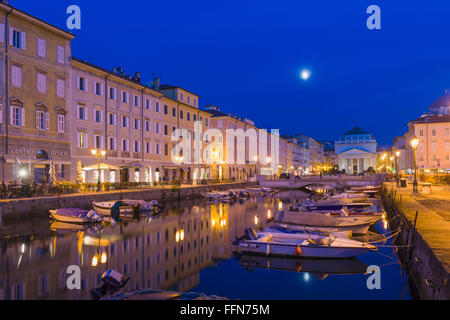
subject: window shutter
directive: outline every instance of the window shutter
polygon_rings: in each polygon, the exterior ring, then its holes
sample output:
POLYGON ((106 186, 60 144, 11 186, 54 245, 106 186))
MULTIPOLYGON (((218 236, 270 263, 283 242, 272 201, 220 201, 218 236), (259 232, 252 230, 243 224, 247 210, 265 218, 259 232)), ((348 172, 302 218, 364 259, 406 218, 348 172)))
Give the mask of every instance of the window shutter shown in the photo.
POLYGON ((14 42, 14 38, 13 40, 14 34, 14 29, 11 27, 9 27, 8 43, 12 46, 14 42))
POLYGON ((46 125, 45 129, 48 130, 50 130, 50 117, 48 112, 45 113, 46 120, 45 118, 46 121, 46 125))
POLYGON ((25 127, 25 109, 23 106, 21 109, 20 107, 21 113, 21 126, 25 127))
POLYGON ((77 76, 76 85, 77 89, 80 90, 80 76, 77 76))
POLYGON ((36 127, 38 130, 39 126, 39 116, 38 118, 39 113, 37 110, 35 114, 36 127))
POLYGON ((25 32, 21 32, 21 49, 26 50, 26 34, 25 32))
POLYGON ((10 124, 13 125, 14 125, 14 121, 12 120, 14 120, 13 111, 13 107, 10 106, 10 124))
POLYGON ((82 133, 78 132, 77 135, 77 147, 80 148, 80 134, 82 133))

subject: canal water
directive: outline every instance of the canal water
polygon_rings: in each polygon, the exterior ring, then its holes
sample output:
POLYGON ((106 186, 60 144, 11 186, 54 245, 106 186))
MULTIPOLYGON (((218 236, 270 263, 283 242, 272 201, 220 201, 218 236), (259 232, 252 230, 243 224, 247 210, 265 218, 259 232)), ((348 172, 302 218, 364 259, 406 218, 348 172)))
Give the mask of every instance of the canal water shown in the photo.
MULTIPOLYGON (((99 277, 106 269, 113 268, 131 278, 124 290, 133 290, 137 288, 150 288, 186 292, 191 291, 235 299, 411 299, 406 275, 389 240, 376 252, 369 252, 355 259, 336 260, 272 258, 239 254, 231 243, 232 238, 242 236, 245 229, 250 227, 259 228, 270 218, 296 201, 300 201, 308 195, 299 191, 289 191, 270 198, 254 197, 242 203, 226 204, 212 204, 202 200, 167 203, 163 214, 112 226, 105 226, 101 230, 83 229, 75 230, 57 223, 50 224, 47 218, 16 224, 0 226, 0 299, 91 299, 89 291, 100 285, 99 277), (67 269, 71 264, 81 267, 81 290, 68 290, 66 285, 67 269), (367 286, 367 268, 371 265, 378 265, 381 271, 381 289, 369 290, 367 286)), ((371 232, 389 235, 389 226, 380 221, 371 232)))

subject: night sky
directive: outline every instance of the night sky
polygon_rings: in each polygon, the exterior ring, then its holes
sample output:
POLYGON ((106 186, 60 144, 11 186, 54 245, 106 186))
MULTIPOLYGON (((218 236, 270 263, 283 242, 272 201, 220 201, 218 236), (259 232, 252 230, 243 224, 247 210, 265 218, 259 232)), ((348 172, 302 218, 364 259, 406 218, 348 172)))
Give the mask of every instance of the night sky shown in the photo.
POLYGON ((82 29, 73 31, 77 37, 72 43, 72 55, 108 69, 122 65, 127 73, 141 72, 144 81, 151 81, 153 72, 159 74, 162 84, 171 84, 183 87, 200 95, 200 105, 215 104, 222 110, 253 119, 258 127, 270 129, 279 128, 282 134, 304 133, 320 140, 334 140, 354 126, 372 131, 381 144, 391 144, 394 137, 406 133, 408 121, 420 116, 432 102, 450 88, 450 0, 417 1, 344 0, 240 1, 142 1, 60 0, 56 1, 10 0, 10 4, 41 19, 66 30, 66 8, 72 4, 80 5, 82 13, 82 29), (381 7, 381 30, 366 29, 367 7, 373 3, 381 7), (305 67, 311 69, 311 77, 307 82, 300 79, 300 71, 305 67))

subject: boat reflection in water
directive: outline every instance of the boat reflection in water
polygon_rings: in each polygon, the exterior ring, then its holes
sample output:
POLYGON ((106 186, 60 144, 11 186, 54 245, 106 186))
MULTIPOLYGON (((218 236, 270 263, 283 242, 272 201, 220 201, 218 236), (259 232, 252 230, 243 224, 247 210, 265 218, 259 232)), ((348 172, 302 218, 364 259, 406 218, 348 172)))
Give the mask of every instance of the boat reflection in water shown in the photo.
MULTIPOLYGON (((48 218, 1 226, 0 231, 0 299, 91 299, 90 290, 99 287, 101 275, 108 269, 113 269, 130 278, 122 292, 131 292, 137 289, 150 289, 177 292, 196 292, 230 298, 254 297, 254 292, 248 272, 240 266, 234 254, 235 248, 230 241, 236 237, 240 237, 248 227, 258 229, 270 218, 277 216, 281 210, 286 210, 286 202, 279 199, 301 202, 306 195, 300 192, 296 194, 291 192, 270 197, 253 196, 242 203, 208 203, 203 200, 191 200, 164 204, 164 212, 156 216, 142 216, 138 219, 115 224, 105 224, 97 228, 81 228, 59 223, 48 224, 48 218), (74 265, 79 266, 81 271, 81 290, 71 290, 67 289, 68 267, 74 265), (247 275, 241 278, 242 273, 247 275)), ((261 257, 251 263, 251 256, 248 265, 278 267, 282 270, 290 270, 325 275, 363 272, 364 265, 356 260, 335 261, 332 265, 324 261, 294 259, 284 263, 282 259, 261 257)), ((381 266, 385 262, 383 256, 368 252, 365 256, 381 266)), ((287 290, 288 298, 301 298, 301 291, 287 290)), ((325 296, 329 290, 327 282, 320 282, 325 286, 316 288, 325 296)), ((280 273, 274 274, 277 284, 280 273)), ((272 290, 262 297, 271 297, 272 290)))
POLYGON ((313 276, 319 280, 322 280, 331 275, 365 274, 367 270, 367 265, 356 259, 335 259, 331 260, 323 259, 287 258, 279 257, 268 257, 257 255, 243 254, 239 256, 239 261, 241 266, 250 271, 258 268, 307 273, 313 276))

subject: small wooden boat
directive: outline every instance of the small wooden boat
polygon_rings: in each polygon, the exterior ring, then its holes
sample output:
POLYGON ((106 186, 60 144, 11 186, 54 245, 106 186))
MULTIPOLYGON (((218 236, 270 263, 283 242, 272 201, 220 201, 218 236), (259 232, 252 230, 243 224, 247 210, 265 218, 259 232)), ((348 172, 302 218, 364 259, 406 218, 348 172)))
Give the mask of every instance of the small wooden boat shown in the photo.
POLYGON ((50 210, 50 217, 55 220, 60 222, 76 224, 88 224, 102 221, 103 217, 94 210, 90 210, 90 211, 82 209, 76 208, 59 208, 61 209, 50 210))
POLYGON ((367 243, 344 238, 336 238, 331 235, 329 236, 302 234, 270 233, 257 233, 252 229, 247 229, 246 234, 244 239, 239 239, 238 246, 243 252, 266 255, 299 257, 318 258, 352 258, 371 251, 377 251, 377 247, 367 243))
POLYGON ((326 210, 324 211, 340 210, 345 207, 351 210, 363 210, 368 208, 372 206, 373 204, 369 202, 353 202, 347 199, 331 200, 320 200, 315 203, 313 199, 309 199, 301 203, 301 208, 310 211, 326 210))
POLYGON ((93 202, 93 206, 95 211, 105 216, 111 216, 111 211, 112 207, 120 201, 119 209, 120 215, 126 216, 129 215, 134 215, 142 213, 158 212, 163 209, 156 200, 149 202, 141 200, 115 200, 113 201, 97 202, 93 202))

